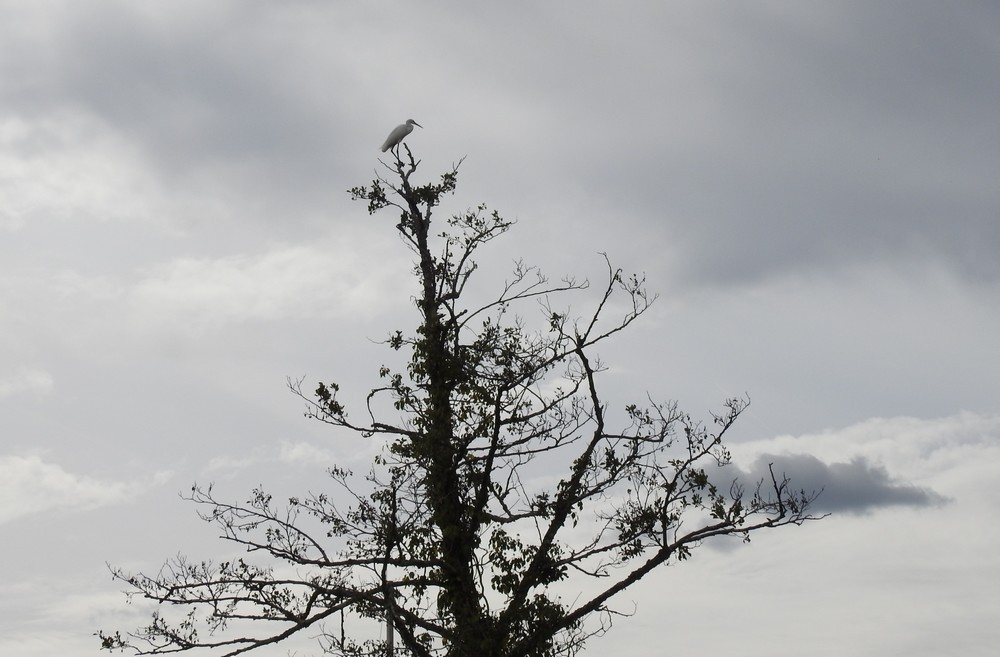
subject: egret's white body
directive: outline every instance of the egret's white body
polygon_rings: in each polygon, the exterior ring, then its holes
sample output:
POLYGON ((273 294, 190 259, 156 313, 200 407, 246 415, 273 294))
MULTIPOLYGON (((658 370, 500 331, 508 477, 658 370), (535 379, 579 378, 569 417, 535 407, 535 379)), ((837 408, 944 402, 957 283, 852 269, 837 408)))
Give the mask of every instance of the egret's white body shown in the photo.
POLYGON ((397 147, 406 136, 412 132, 414 126, 423 127, 412 119, 408 119, 405 123, 394 128, 382 146, 380 151, 385 152, 390 149, 397 147))

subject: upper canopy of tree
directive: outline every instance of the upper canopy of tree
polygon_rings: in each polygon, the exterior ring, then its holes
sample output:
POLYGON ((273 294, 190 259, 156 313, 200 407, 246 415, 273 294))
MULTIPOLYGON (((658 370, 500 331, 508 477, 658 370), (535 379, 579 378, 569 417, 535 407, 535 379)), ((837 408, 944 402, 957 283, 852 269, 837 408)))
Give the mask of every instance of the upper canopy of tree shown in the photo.
POLYGON ((412 182, 419 166, 406 144, 371 184, 349 190, 374 215, 398 211, 397 232, 415 256, 417 321, 414 330, 391 330, 386 347, 407 356, 400 372, 382 365, 363 409, 348 409, 338 396, 339 383, 319 383, 310 395, 295 381, 290 387, 308 402, 307 415, 340 429, 334 439, 380 440, 384 448, 364 478, 332 466, 330 492, 308 494, 279 505, 261 489, 245 505, 219 501, 210 486, 193 488, 190 497, 230 541, 248 548, 248 558, 218 563, 173 559, 154 576, 113 571, 137 595, 162 604, 149 625, 127 635, 99 633, 104 648, 133 647, 151 655, 209 647, 233 656, 319 627, 323 650, 342 655, 382 655, 395 649, 417 657, 543 657, 578 651, 587 637, 610 626, 614 597, 665 563, 686 559, 701 542, 728 535, 748 539, 753 532, 808 521, 812 494, 793 490, 783 473, 755 483, 727 479, 725 467, 730 457, 722 441, 748 402, 731 398, 706 426, 669 403, 635 402, 611 409, 601 391, 602 367, 594 348, 629 327, 654 303, 642 277, 626 274, 606 260, 606 277, 599 284, 567 278, 552 282, 537 269, 519 262, 491 298, 470 299, 466 286, 476 270, 475 253, 511 229, 512 223, 482 206, 451 216, 439 235, 430 230, 436 208, 456 189, 458 165, 430 184, 412 182), (586 313, 569 313, 570 299, 591 305, 586 313), (386 623, 386 633, 373 632, 365 619, 386 623))

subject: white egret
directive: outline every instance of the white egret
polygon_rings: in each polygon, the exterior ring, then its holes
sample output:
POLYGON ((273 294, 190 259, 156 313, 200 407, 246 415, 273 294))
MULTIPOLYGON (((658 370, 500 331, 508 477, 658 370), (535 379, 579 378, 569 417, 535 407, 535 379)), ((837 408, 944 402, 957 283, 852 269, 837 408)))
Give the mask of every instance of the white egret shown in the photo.
POLYGON ((380 151, 385 152, 390 149, 397 147, 406 136, 412 132, 414 126, 423 127, 412 119, 408 119, 405 123, 394 128, 382 146, 380 151))

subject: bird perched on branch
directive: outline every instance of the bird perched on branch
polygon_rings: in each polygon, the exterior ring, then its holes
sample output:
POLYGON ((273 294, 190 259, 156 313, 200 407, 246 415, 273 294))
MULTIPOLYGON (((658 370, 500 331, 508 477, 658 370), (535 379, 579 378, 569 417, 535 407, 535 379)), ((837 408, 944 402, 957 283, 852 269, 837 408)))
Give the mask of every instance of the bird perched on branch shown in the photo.
POLYGON ((384 143, 381 148, 382 153, 388 150, 396 148, 402 141, 413 129, 414 125, 421 127, 417 122, 412 119, 408 119, 405 123, 400 125, 393 129, 384 143))

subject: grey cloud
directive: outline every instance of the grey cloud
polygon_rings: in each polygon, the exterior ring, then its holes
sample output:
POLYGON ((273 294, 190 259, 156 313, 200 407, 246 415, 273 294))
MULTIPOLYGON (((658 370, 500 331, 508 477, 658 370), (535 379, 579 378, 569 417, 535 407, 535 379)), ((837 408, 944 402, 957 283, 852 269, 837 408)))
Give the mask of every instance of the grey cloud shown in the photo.
MULTIPOLYGON (((342 104, 334 90, 315 85, 321 69, 336 77, 336 61, 310 59, 309 46, 299 46, 304 52, 289 52, 283 41, 261 31, 269 23, 267 11, 224 3, 211 9, 185 2, 160 10, 112 2, 82 9, 67 6, 58 16, 46 16, 45 30, 26 30, 2 50, 17 53, 6 58, 0 92, 6 113, 19 113, 32 119, 78 115, 93 117, 108 130, 122 136, 169 187, 180 193, 207 194, 263 207, 262 215, 274 217, 280 210, 286 219, 303 211, 303 205, 329 205, 331 196, 343 197, 344 190, 329 183, 341 167, 345 135, 342 104)), ((6 38, 8 30, 0 27, 0 37, 6 38)))
POLYGON ((879 508, 895 506, 928 507, 947 503, 947 498, 932 490, 911 485, 893 478, 883 466, 871 463, 863 457, 857 457, 848 462, 826 464, 812 455, 773 455, 765 454, 758 458, 748 472, 742 473, 741 480, 753 482, 770 479, 769 464, 773 464, 773 471, 777 477, 787 476, 793 490, 822 491, 814 503, 813 509, 817 512, 843 512, 855 514, 863 514, 879 508))
POLYGON ((995 120, 1000 91, 992 82, 1000 73, 994 53, 996 10, 981 5, 980 17, 925 4, 924 11, 904 14, 887 5, 849 3, 832 10, 815 6, 784 16, 757 10, 709 35, 726 45, 715 53, 691 62, 687 76, 725 83, 683 86, 685 73, 668 68, 650 80, 662 93, 645 99, 649 118, 628 125, 646 140, 642 149, 625 135, 598 159, 576 158, 585 168, 591 160, 596 188, 619 194, 624 210, 644 226, 655 226, 642 240, 653 254, 667 244, 676 249, 676 275, 687 282, 734 283, 805 270, 821 270, 871 262, 939 261, 969 280, 994 282, 1000 278, 1000 222, 996 221, 1000 189, 988 179, 1000 166, 1000 137, 995 120), (608 159, 619 159, 632 177, 607 180, 608 159))
POLYGON ((614 222, 594 223, 586 235, 614 226, 607 249, 648 263, 669 260, 670 278, 680 284, 737 285, 775 276, 872 263, 939 262, 971 281, 1000 281, 999 187, 991 180, 1000 166, 1000 131, 995 130, 995 109, 1000 103, 1000 65, 993 55, 997 9, 987 3, 959 12, 925 1, 900 13, 897 7, 872 3, 715 9, 649 8, 634 15, 537 11, 531 22, 499 10, 487 20, 455 3, 418 43, 405 30, 349 42, 353 15, 318 5, 302 5, 294 12, 231 4, 174 3, 169 10, 151 11, 111 2, 84 10, 67 8, 32 37, 0 27, 5 52, 0 97, 6 107, 25 114, 88 111, 129 138, 171 186, 189 185, 248 207, 267 219, 323 210, 344 197, 343 188, 366 181, 356 166, 409 111, 395 114, 375 131, 370 118, 401 97, 426 108, 427 138, 469 153, 475 166, 530 170, 524 181, 491 180, 498 187, 531 197, 533 188, 614 211, 614 222), (489 148, 481 134, 501 135, 505 149, 489 148), (402 37, 406 62, 389 61, 402 37), (462 101, 449 100, 449 89, 462 89, 462 101), (530 167, 513 165, 503 158, 532 162, 530 167), (643 236, 623 245, 624 235, 643 236), (347 41, 360 50, 339 49, 347 41))

